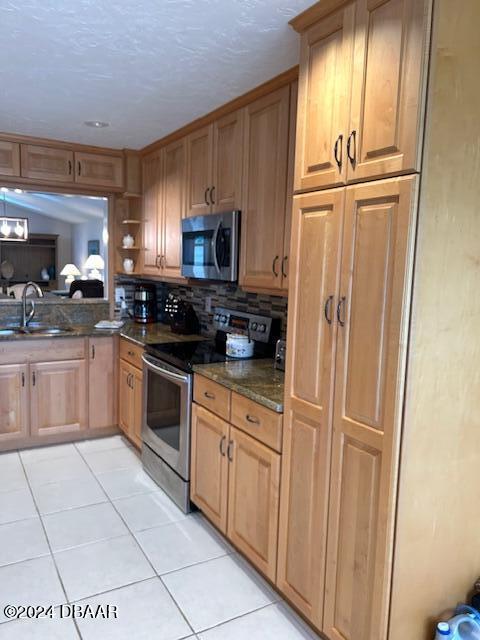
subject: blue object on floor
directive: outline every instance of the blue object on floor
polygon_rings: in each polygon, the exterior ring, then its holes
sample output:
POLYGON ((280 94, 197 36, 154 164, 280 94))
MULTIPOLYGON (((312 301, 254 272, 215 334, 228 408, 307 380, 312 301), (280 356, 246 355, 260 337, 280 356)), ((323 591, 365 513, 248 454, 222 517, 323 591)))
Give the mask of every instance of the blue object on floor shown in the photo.
POLYGON ((480 613, 475 609, 467 605, 459 605, 455 612, 456 615, 447 622, 439 622, 437 625, 435 640, 480 640, 480 613))

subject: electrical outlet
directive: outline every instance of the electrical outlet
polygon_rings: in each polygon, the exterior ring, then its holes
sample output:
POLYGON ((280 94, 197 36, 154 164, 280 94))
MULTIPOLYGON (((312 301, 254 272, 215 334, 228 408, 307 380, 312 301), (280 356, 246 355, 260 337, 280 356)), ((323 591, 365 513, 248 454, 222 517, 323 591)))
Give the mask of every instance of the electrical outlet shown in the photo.
POLYGON ((205 310, 207 313, 211 313, 212 309, 212 297, 210 296, 206 296, 205 299, 205 310))

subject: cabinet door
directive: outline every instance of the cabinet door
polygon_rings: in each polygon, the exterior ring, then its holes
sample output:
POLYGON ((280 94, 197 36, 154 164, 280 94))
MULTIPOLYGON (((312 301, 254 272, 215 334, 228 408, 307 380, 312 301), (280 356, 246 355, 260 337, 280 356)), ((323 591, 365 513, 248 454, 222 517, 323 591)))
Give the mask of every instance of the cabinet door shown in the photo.
POLYGON ((133 372, 133 377, 131 381, 131 384, 133 388, 133 422, 130 434, 132 440, 140 449, 142 444, 142 428, 143 410, 142 412, 143 404, 143 375, 141 370, 135 368, 133 372))
POLYGON ((112 337, 89 338, 89 420, 88 425, 90 429, 109 427, 117 425, 117 399, 116 368, 117 358, 116 339, 112 337))
POLYGON ((0 140, 0 175, 5 176, 20 176, 20 145, 16 143, 0 140))
POLYGON ((0 446, 4 442, 14 439, 28 437, 28 395, 27 391, 28 375, 28 369, 27 365, 13 365, 0 365, 0 446))
POLYGON ((242 210, 241 200, 243 161, 243 131, 244 111, 240 110, 222 118, 214 123, 213 134, 213 190, 210 194, 214 212, 223 212, 236 209, 242 210))
POLYGON ((426 66, 427 36, 429 19, 426 0, 359 0, 356 27, 351 119, 350 132, 352 132, 351 154, 354 161, 348 163, 348 181, 365 179, 415 171, 420 169, 420 155, 422 135, 424 98, 426 79, 426 66))
POLYGON ((229 473, 228 524, 227 534, 232 541, 249 559, 258 568, 271 580, 275 581, 276 574, 280 477, 280 455, 235 428, 231 426, 229 454, 231 458, 229 473))
POLYGON ((21 147, 21 177, 50 181, 71 183, 74 181, 73 166, 74 157, 73 152, 69 150, 22 144, 21 147))
POLYGON ((191 499, 221 532, 226 533, 227 527, 228 469, 228 460, 226 454, 230 427, 228 423, 195 403, 192 410, 192 444, 191 467, 191 499))
POLYGON ((211 213, 211 189, 213 185, 212 174, 213 152, 213 125, 209 125, 189 135, 187 139, 187 197, 186 216, 204 215, 211 213))
POLYGON ((324 632, 333 640, 384 640, 387 630, 395 506, 395 494, 400 436, 408 319, 408 294, 413 248, 416 179, 410 177, 373 183, 347 189, 340 295, 343 302, 339 312, 343 325, 338 330, 336 362, 334 424, 327 560, 324 632))
POLYGON ((319 189, 346 183, 346 136, 348 129, 351 82, 351 65, 353 46, 353 36, 355 17, 355 4, 351 3, 333 13, 309 29, 302 35, 300 61, 295 187, 295 191, 319 189))
POLYGON ((87 408, 87 385, 85 360, 66 361, 38 363, 30 365, 31 421, 31 436, 37 436, 49 435, 81 430, 86 428, 87 408))
POLYGON ((120 358, 119 371, 119 391, 118 395, 119 399, 119 408, 118 412, 119 416, 119 425, 126 435, 132 434, 134 422, 134 402, 132 382, 132 377, 134 374, 134 368, 123 360, 120 358))
POLYGON ((245 124, 243 206, 241 226, 242 228, 240 285, 248 288, 271 289, 282 289, 281 264, 283 254, 287 172, 289 117, 290 88, 287 86, 262 98, 247 106, 245 124))
POLYGON ((186 158, 186 139, 184 138, 171 144, 164 149, 162 224, 161 230, 162 240, 162 257, 161 261, 162 275, 174 277, 181 277, 181 221, 185 215, 186 158))
POLYGON ((287 346, 281 501, 277 585, 304 615, 320 629, 322 624, 331 438, 333 393, 333 369, 337 326, 335 316, 339 284, 340 249, 345 189, 322 191, 294 198, 291 251, 292 250, 287 346))
POLYGON ((281 289, 288 292, 289 284, 289 273, 292 215, 294 184, 295 158, 296 127, 297 115, 298 89, 298 81, 291 84, 290 101, 289 137, 288 150, 287 187, 284 229, 284 239, 283 256, 281 266, 282 282, 281 289))
POLYGON ((143 161, 143 259, 142 272, 147 275, 159 275, 160 269, 161 245, 159 247, 161 218, 162 170, 163 155, 158 151, 145 157, 143 161))
POLYGON ((75 182, 79 184, 117 188, 121 188, 124 184, 123 171, 124 160, 122 156, 113 156, 80 152, 75 152, 75 182))

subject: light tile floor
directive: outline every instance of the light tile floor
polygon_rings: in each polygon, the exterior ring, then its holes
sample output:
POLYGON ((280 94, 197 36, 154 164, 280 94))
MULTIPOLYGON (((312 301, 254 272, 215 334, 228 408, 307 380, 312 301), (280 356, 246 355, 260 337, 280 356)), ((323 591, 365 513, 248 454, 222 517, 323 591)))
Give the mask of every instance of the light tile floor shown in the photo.
POLYGON ((0 640, 159 640, 308 640, 318 639, 267 584, 208 523, 199 512, 185 516, 144 472, 136 452, 119 436, 74 444, 58 445, 0 455, 0 640), (60 619, 60 606, 65 604, 116 605, 118 619, 60 619), (17 605, 56 605, 54 619, 8 621, 3 612, 7 604, 17 605))

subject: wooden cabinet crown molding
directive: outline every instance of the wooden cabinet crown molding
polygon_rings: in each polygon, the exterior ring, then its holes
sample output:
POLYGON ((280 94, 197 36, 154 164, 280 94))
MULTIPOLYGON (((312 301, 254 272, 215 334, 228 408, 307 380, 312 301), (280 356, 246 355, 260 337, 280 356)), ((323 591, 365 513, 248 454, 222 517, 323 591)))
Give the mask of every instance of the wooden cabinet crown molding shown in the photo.
POLYGON ((297 33, 302 33, 315 23, 340 8, 352 2, 352 0, 319 0, 319 1, 307 9, 288 22, 297 33))

